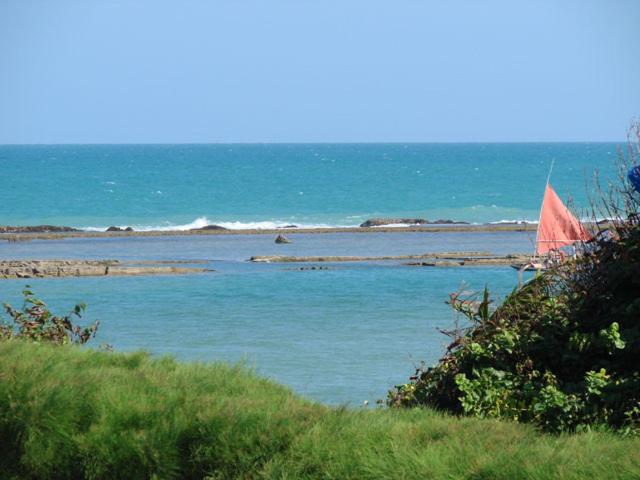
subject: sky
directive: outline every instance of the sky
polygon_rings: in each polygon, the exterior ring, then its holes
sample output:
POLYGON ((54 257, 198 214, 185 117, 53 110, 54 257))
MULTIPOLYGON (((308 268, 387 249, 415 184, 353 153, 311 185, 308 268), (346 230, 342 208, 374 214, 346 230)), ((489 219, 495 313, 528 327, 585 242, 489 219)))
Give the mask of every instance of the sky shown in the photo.
POLYGON ((183 0, 0 0, 0 143, 206 143, 229 142, 504 142, 527 141, 614 141, 624 139, 631 120, 640 116, 640 1, 634 0, 183 0))

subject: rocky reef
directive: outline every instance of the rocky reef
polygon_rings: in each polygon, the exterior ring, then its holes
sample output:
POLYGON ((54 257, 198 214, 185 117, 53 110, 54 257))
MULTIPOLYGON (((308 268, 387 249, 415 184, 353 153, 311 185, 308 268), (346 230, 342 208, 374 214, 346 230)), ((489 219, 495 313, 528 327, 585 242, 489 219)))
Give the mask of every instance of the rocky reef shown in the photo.
POLYGON ((133 228, 129 226, 125 228, 123 228, 115 226, 110 226, 104 231, 109 232, 133 232, 134 230, 133 228))
POLYGON ((13 234, 18 233, 39 233, 80 232, 81 230, 66 226, 41 225, 33 226, 16 226, 0 225, 0 233, 9 233, 13 234))
POLYGON ((487 265, 486 266, 500 265, 504 266, 523 263, 531 257, 527 254, 521 254, 495 255, 489 252, 437 252, 433 253, 384 256, 288 256, 280 255, 252 256, 249 261, 256 263, 320 263, 327 262, 331 263, 344 262, 385 261, 418 260, 413 262, 404 263, 404 265, 418 267, 473 266, 487 265))
POLYGON ((217 225, 205 225, 207 226, 196 228, 190 229, 190 231, 196 231, 194 232, 201 231, 224 231, 228 230, 227 228, 217 225))
MULTIPOLYGON (((210 270, 202 268, 149 265, 144 262, 130 263, 124 264, 117 260, 0 260, 0 279, 23 278, 38 278, 84 276, 126 276, 149 275, 161 275, 199 273, 210 270)), ((183 262, 156 262, 167 264, 183 262)))
POLYGON ((428 220, 419 218, 373 218, 367 220, 359 226, 363 228, 389 225, 421 225, 429 223, 428 220))

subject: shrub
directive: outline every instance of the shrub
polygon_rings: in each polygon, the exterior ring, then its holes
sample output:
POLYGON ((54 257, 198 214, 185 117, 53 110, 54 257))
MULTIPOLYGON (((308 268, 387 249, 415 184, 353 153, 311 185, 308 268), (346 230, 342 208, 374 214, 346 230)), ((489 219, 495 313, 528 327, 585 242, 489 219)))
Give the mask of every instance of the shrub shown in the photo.
POLYGON ((454 340, 443 359, 434 367, 419 369, 411 382, 390 392, 389 403, 396 406, 427 405, 457 413, 533 422, 550 431, 575 430, 598 424, 631 431, 640 427, 640 365, 637 361, 640 355, 640 225, 630 223, 618 240, 601 245, 596 253, 542 274, 514 292, 491 314, 487 314, 488 294, 486 290, 482 301, 453 295, 451 303, 454 309, 466 315, 471 324, 470 328, 454 333, 454 340))
POLYGON ((37 298, 27 285, 23 291, 24 302, 21 310, 19 310, 6 303, 2 305, 12 321, 0 323, 0 339, 20 338, 37 342, 46 342, 58 344, 74 343, 83 344, 95 336, 99 323, 98 321, 84 328, 72 322, 73 317, 81 318, 87 306, 82 303, 76 304, 71 312, 63 316, 54 315, 49 309, 45 302, 37 298))
MULTIPOLYGON (((600 425, 628 432, 640 433, 640 279, 640 224, 638 192, 623 183, 621 188, 603 197, 604 210, 611 219, 607 226, 599 226, 593 241, 582 246, 583 255, 537 276, 522 288, 513 292, 500 307, 491 312, 488 291, 480 299, 458 293, 451 296, 450 305, 469 321, 470 327, 447 332, 453 339, 444 357, 432 368, 419 368, 408 384, 398 386, 389 393, 388 403, 393 406, 427 405, 454 413, 532 422, 549 431, 574 431, 600 425)), ((637 144, 630 144, 630 152, 636 152, 637 144)), ((640 126, 634 130, 640 136, 640 126)))

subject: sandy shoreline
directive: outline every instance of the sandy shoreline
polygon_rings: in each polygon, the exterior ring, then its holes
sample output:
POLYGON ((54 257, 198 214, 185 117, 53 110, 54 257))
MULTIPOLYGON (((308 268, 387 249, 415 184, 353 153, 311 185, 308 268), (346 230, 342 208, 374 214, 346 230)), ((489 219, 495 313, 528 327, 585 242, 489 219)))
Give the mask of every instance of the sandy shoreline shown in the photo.
POLYGON ((413 226, 401 227, 341 227, 319 228, 286 228, 268 229, 208 230, 196 229, 190 230, 111 232, 78 231, 74 232, 40 232, 18 233, 0 233, 0 240, 11 241, 46 240, 56 240, 70 238, 148 237, 206 235, 272 235, 283 234, 287 235, 302 234, 359 233, 363 234, 380 233, 405 233, 409 232, 438 233, 454 232, 458 233, 473 232, 514 232, 535 231, 538 226, 534 224, 486 224, 482 225, 413 226))

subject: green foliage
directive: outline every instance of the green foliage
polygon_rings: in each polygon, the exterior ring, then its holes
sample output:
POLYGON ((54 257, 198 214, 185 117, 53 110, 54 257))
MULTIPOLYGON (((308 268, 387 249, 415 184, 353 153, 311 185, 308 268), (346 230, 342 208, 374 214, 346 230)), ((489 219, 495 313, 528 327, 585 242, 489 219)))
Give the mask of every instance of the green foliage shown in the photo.
MULTIPOLYGON (((588 432, 570 436, 542 435, 530 426, 492 420, 452 417, 427 409, 351 409, 314 404, 242 368, 220 364, 183 364, 168 358, 154 359, 143 353, 122 354, 101 352, 69 345, 61 347, 15 340, 0 342, 0 478, 78 478, 99 479, 158 478, 263 479, 421 479, 429 478, 466 479, 529 479, 636 478, 640 468, 640 438, 627 438, 605 432, 588 432)), ((595 371, 590 382, 594 394, 609 380, 603 372, 595 371)), ((497 384, 504 380, 487 371, 479 379, 497 384)), ((549 401, 553 401, 554 391, 548 390, 549 401)))
POLYGON ((74 343, 83 344, 95 336, 99 323, 98 321, 87 327, 83 328, 72 322, 73 317, 81 318, 87 306, 82 303, 76 304, 72 311, 64 316, 56 316, 48 308, 45 302, 37 298, 27 285, 23 291, 24 302, 21 311, 6 303, 3 305, 12 322, 0 322, 0 339, 20 338, 36 342, 46 342, 60 344, 74 343))
POLYGON ((584 430, 602 425, 627 432, 640 433, 639 409, 640 405, 640 252, 640 221, 634 216, 616 225, 614 236, 603 237, 587 247, 587 253, 578 259, 541 274, 510 295, 493 313, 488 313, 488 291, 484 292, 481 300, 456 294, 451 297, 451 306, 469 320, 470 328, 447 332, 455 338, 443 359, 432 368, 420 368, 410 382, 390 392, 389 403, 396 406, 425 405, 455 413, 532 422, 551 432, 584 430))

